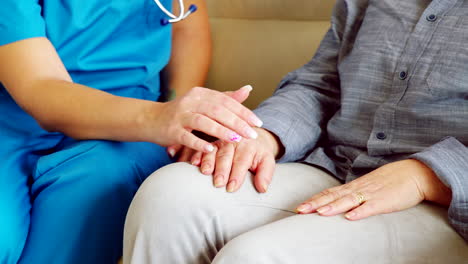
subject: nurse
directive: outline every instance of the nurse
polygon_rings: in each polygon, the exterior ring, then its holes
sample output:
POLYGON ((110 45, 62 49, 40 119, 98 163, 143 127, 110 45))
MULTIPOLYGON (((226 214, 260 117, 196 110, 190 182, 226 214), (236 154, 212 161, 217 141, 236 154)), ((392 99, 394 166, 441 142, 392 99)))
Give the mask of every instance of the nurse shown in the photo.
MULTIPOLYGON (((202 88, 192 88, 203 84, 209 63, 210 51, 210 38, 205 4, 203 0, 192 0, 200 9, 193 15, 173 26, 160 22, 168 17, 153 0, 3 0, 0 10, 0 220, 0 263, 115 263, 121 255, 124 219, 132 197, 141 183, 151 172, 171 162, 163 146, 180 144, 205 152, 213 151, 213 145, 191 134, 191 130, 198 130, 224 140, 237 140, 241 137, 255 138, 256 134, 252 127, 261 125, 261 121, 250 111, 240 104, 249 94, 251 87, 247 86, 227 95, 202 88), (169 86, 180 95, 171 102, 159 104, 161 76, 165 68, 169 86)), ((170 10, 173 1, 165 0, 160 3, 170 10)))

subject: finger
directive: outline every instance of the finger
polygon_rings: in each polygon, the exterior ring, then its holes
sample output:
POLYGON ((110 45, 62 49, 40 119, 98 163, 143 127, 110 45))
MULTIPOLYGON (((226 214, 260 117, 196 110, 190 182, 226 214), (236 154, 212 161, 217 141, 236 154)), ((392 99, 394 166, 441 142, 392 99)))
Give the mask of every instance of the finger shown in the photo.
MULTIPOLYGON (((355 193, 351 193, 331 203, 321 207, 317 209, 317 211, 320 215, 327 216, 333 216, 342 213, 346 212, 361 205, 360 201, 358 197, 355 193)), ((369 195, 361 193, 365 198, 369 195)))
MULTIPOLYGON (((225 141, 229 142, 236 141, 236 135, 234 131, 241 136, 254 139, 258 137, 257 133, 250 125, 228 109, 218 104, 206 103, 199 109, 198 113, 208 118, 219 127, 223 128, 223 131, 219 131, 215 136, 225 141)), ((206 127, 200 127, 198 130, 204 129, 202 131, 208 134, 211 133, 216 133, 213 131, 208 131, 206 127)), ((197 121, 203 121, 201 120, 194 120, 197 121)), ((201 119, 198 116, 197 119, 201 119)))
POLYGON ((183 145, 196 151, 200 151, 204 153, 208 153, 213 151, 215 147, 211 144, 197 137, 191 133, 185 130, 182 130, 178 136, 179 137, 175 137, 178 138, 179 143, 183 145))
POLYGON ((235 100, 240 103, 243 103, 248 97, 253 89, 254 88, 250 85, 247 85, 241 88, 236 91, 231 91, 225 92, 223 93, 229 96, 235 100))
POLYGON ((344 185, 339 186, 327 189, 321 192, 302 204, 296 209, 299 213, 304 214, 315 212, 317 209, 343 197, 350 193, 348 189, 343 187, 344 185))
POLYGON ((191 149, 187 147, 183 147, 179 154, 178 161, 179 162, 190 162, 194 151, 191 149))
POLYGON ((168 153, 171 158, 174 158, 179 152, 182 148, 183 146, 179 144, 175 145, 173 145, 168 147, 167 150, 168 153))
POLYGON ((196 130, 201 131, 207 134, 218 138, 224 141, 231 142, 239 142, 242 140, 242 136, 223 126, 209 118, 201 114, 192 114, 188 117, 189 120, 185 122, 189 128, 196 130))
POLYGON ((256 189, 261 193, 266 193, 271 182, 274 172, 276 164, 274 158, 271 156, 267 156, 262 158, 257 167, 254 182, 256 189))
POLYGON ((231 170, 233 161, 235 148, 233 144, 222 144, 217 152, 216 159, 214 178, 214 185, 218 188, 226 186, 229 179, 229 175, 231 174, 231 170))
POLYGON ((228 192, 234 192, 238 190, 243 183, 251 165, 253 161, 254 155, 254 151, 249 148, 238 148, 234 155, 232 166, 231 174, 228 182, 227 189, 228 192))
POLYGON ((381 205, 386 202, 384 201, 373 200, 364 203, 360 206, 351 211, 346 214, 345 215, 346 218, 353 221, 363 219, 372 216, 384 213, 386 212, 385 208, 381 205))
POLYGON ((217 154, 218 150, 217 146, 215 146, 215 150, 212 152, 204 154, 203 153, 201 163, 200 170, 201 172, 206 175, 212 175, 214 170, 214 166, 216 157, 216 152, 217 154))
POLYGON ((199 151, 198 151, 194 153, 193 152, 191 159, 191 164, 195 166, 200 166, 203 153, 199 151))
MULTIPOLYGON (((213 104, 232 113, 239 119, 247 123, 251 126, 262 127, 263 123, 252 111, 238 102, 236 100, 225 94, 209 90, 209 94, 207 98, 212 98, 212 102, 216 102, 213 104)), ((207 110, 202 106, 199 109, 199 111, 207 110)))

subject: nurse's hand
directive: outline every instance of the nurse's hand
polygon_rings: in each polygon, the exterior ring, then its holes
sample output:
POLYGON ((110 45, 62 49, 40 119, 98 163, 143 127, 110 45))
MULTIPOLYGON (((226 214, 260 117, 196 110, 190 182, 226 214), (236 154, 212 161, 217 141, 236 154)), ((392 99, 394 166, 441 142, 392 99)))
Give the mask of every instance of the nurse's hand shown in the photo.
POLYGON ((433 171, 423 163, 414 159, 409 159, 387 164, 355 180, 343 185, 327 189, 317 194, 296 209, 301 214, 307 214, 316 212, 323 216, 332 216, 343 213, 346 213, 345 217, 350 220, 358 220, 375 215, 400 211, 414 206, 425 200, 435 202, 447 206, 451 203, 451 190, 441 182, 433 171))
MULTIPOLYGON (((278 139, 271 133, 264 129, 255 129, 260 136, 255 140, 245 139, 237 143, 231 143, 219 141, 215 142, 215 149, 212 153, 193 152, 185 147, 180 151, 179 161, 189 161, 194 165, 199 166, 202 173, 206 175, 213 175, 213 185, 218 188, 226 187, 228 192, 236 192, 244 183, 248 170, 255 174, 254 179, 255 188, 262 193, 266 192, 272 179, 275 168, 275 158, 281 151, 282 146, 278 139)), ((171 148, 167 151, 171 152, 171 148)))
POLYGON ((169 102, 154 105, 155 109, 151 109, 148 114, 150 121, 145 133, 147 138, 152 138, 152 142, 165 146, 180 144, 198 151, 206 153, 210 152, 214 150, 214 146, 191 133, 194 130, 200 131, 224 141, 231 142, 236 142, 244 138, 256 139, 259 134, 251 127, 258 127, 262 126, 261 120, 251 111, 240 103, 246 99, 253 87, 246 86, 234 92, 230 93, 223 93, 204 88, 196 87, 183 96, 169 102))

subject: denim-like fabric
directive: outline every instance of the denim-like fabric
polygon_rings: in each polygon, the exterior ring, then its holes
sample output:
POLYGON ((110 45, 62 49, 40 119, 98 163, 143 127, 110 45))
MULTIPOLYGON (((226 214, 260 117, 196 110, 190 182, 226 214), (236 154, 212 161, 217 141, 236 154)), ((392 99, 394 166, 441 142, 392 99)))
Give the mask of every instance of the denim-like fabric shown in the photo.
POLYGON ((437 174, 453 191, 453 198, 449 213, 450 222, 464 238, 468 238, 468 126, 468 1, 454 0, 420 0, 408 1, 386 0, 338 0, 333 14, 331 26, 315 56, 308 64, 286 76, 273 96, 260 105, 255 111, 265 123, 264 127, 277 135, 285 147, 285 153, 279 162, 302 161, 322 167, 335 175, 343 181, 350 181, 387 163, 411 157, 421 160, 431 167, 437 174))

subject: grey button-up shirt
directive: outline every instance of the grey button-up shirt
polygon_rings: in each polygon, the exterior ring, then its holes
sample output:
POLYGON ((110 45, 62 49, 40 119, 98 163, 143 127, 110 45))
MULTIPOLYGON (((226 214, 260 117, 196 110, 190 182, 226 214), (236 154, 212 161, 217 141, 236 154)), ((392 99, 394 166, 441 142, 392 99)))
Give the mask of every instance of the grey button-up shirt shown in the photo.
POLYGON ((343 181, 350 181, 390 162, 410 158, 418 159, 433 169, 441 180, 452 189, 453 197, 449 212, 450 223, 468 241, 468 120, 468 1, 458 0, 338 0, 333 14, 331 27, 314 57, 308 64, 286 76, 273 96, 260 105, 255 111, 264 122, 264 127, 277 135, 285 146, 285 153, 280 162, 301 161, 324 168, 343 181))

